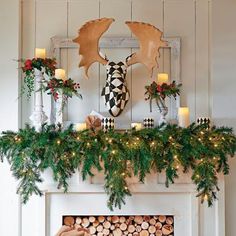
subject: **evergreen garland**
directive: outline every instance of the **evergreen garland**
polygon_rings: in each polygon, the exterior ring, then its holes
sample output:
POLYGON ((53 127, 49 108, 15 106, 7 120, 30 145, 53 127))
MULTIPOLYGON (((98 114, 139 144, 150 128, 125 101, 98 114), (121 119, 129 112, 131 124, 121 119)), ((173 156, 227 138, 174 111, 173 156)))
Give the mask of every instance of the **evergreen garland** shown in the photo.
POLYGON ((203 125, 193 124, 187 128, 182 128, 175 125, 160 126, 153 129, 144 129, 139 131, 131 130, 124 133, 113 131, 106 133, 100 131, 96 133, 90 130, 78 132, 74 131, 72 126, 64 130, 60 126, 44 125, 40 134, 28 125, 17 132, 8 131, 3 133, 0 139, 0 155, 3 162, 5 156, 10 164, 14 176, 19 180, 19 184, 17 192, 21 195, 24 203, 26 203, 32 194, 42 195, 41 191, 38 187, 38 183, 42 182, 41 173, 48 168, 52 170, 54 179, 58 184, 58 188, 63 188, 65 192, 68 190, 68 180, 79 168, 84 180, 90 176, 93 176, 93 170, 104 171, 105 177, 105 190, 108 195, 108 206, 112 211, 113 207, 121 207, 125 202, 125 197, 131 195, 126 179, 130 176, 138 176, 140 181, 143 182, 147 174, 152 170, 159 172, 165 171, 166 175, 166 187, 178 177, 178 169, 182 167, 184 173, 192 169, 192 179, 196 186, 198 194, 202 201, 207 200, 210 207, 216 198, 216 194, 219 189, 217 183, 218 178, 217 173, 229 174, 228 157, 233 157, 236 151, 236 138, 231 129, 223 127, 219 128, 214 127, 210 129, 203 125))

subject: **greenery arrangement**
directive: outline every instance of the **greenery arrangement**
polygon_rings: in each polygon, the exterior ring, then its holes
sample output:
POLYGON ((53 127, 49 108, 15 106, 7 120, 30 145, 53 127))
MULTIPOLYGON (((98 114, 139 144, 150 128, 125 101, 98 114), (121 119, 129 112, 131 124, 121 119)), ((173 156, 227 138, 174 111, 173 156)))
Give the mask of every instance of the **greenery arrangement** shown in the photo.
POLYGON ((77 91, 80 89, 80 85, 70 78, 66 80, 59 79, 55 78, 51 78, 50 80, 44 82, 47 84, 43 85, 43 90, 47 92, 47 94, 52 95, 55 101, 57 101, 59 98, 59 94, 63 95, 62 96, 62 109, 63 109, 66 102, 67 102, 68 98, 73 98, 71 97, 76 96, 82 99, 82 95, 77 91))
POLYGON ((39 70, 44 72, 42 73, 46 73, 50 77, 54 75, 56 67, 56 63, 57 64, 55 59, 47 58, 44 59, 40 58, 32 58, 34 59, 30 59, 24 60, 25 59, 20 60, 23 64, 21 68, 24 74, 24 84, 26 85, 26 89, 23 85, 22 90, 22 95, 27 89, 27 97, 28 99, 31 97, 32 93, 34 90, 34 69, 38 69, 39 70))
POLYGON ((58 182, 58 188, 63 188, 66 192, 68 188, 68 180, 79 168, 84 179, 93 176, 93 170, 104 171, 105 177, 105 190, 108 195, 108 208, 119 207, 125 203, 125 197, 131 195, 126 179, 131 175, 138 176, 140 181, 144 181, 146 175, 152 170, 166 173, 166 186, 168 187, 170 183, 174 183, 174 179, 178 177, 178 169, 182 167, 184 173, 192 169, 192 180, 196 185, 197 195, 202 201, 207 200, 210 207, 217 196, 216 194, 219 190, 217 185, 218 173, 229 174, 228 157, 234 155, 236 150, 236 138, 231 129, 225 127, 208 129, 203 125, 198 125, 192 124, 187 128, 183 128, 173 125, 169 125, 157 127, 153 129, 144 129, 139 131, 131 130, 124 133, 113 131, 106 133, 101 131, 95 132, 88 130, 77 132, 73 130, 72 126, 64 130, 61 127, 44 125, 41 132, 36 132, 35 129, 29 126, 16 132, 9 131, 3 133, 0 139, 0 155, 2 160, 6 157, 10 164, 13 174, 19 181, 18 192, 22 197, 24 204, 28 201, 29 197, 33 194, 41 195, 42 193, 37 184, 43 181, 41 174, 47 167, 52 169, 54 180, 58 182))
POLYGON ((173 97, 175 100, 177 96, 180 95, 180 87, 183 85, 179 84, 177 85, 175 81, 169 84, 165 83, 159 85, 154 81, 150 84, 152 85, 145 86, 146 91, 145 92, 146 97, 145 100, 150 100, 150 111, 152 111, 152 100, 155 99, 157 105, 160 111, 161 111, 164 106, 165 108, 165 98, 168 97, 173 97))

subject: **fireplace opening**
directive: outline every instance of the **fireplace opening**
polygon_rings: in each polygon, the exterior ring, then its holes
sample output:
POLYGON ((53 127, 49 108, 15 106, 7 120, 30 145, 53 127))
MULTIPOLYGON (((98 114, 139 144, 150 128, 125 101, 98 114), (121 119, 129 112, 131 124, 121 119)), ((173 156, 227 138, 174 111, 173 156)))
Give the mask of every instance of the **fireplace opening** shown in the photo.
POLYGON ((125 235, 130 236, 167 236, 174 236, 174 217, 170 215, 134 215, 130 216, 124 215, 105 216, 101 215, 97 216, 66 215, 62 217, 62 224, 65 225, 74 227, 75 229, 82 228, 88 229, 91 235, 104 236, 106 235, 111 236, 121 236, 125 235))

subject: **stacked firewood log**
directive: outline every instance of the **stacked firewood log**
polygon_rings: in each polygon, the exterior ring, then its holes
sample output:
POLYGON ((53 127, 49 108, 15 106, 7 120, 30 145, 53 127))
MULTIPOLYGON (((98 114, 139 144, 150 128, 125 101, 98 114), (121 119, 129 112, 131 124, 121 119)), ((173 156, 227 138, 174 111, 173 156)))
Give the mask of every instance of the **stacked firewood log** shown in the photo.
POLYGON ((83 228, 88 229, 91 235, 104 236, 108 235, 109 236, 121 236, 125 235, 130 236, 174 236, 174 220, 173 216, 166 216, 162 215, 156 216, 146 216, 148 215, 142 216, 139 215, 135 216, 63 216, 63 224, 69 226, 73 227, 76 229, 83 228))

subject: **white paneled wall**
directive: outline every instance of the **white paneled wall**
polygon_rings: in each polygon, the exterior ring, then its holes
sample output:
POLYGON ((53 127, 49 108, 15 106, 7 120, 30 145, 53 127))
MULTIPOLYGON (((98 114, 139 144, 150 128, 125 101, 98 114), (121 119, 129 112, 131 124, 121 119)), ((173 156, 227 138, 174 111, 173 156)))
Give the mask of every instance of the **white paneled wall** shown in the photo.
MULTIPOLYGON (((18 92, 19 87, 18 70, 17 71, 18 63, 12 60, 19 58, 20 47, 20 33, 19 29, 20 25, 20 4, 18 0, 0 0, 0 26, 1 30, 0 57, 0 75, 1 73, 0 82, 0 133, 5 130, 17 130, 19 123, 19 115, 20 111, 19 107, 18 92)), ((5 159, 4 163, 0 162, 0 229, 0 236, 9 235, 17 236, 20 228, 18 223, 20 218, 19 213, 20 206, 19 201, 19 197, 16 192, 17 183, 13 177, 8 163, 5 159), (14 222, 14 227, 12 223, 12 222, 14 222)))
MULTIPOLYGON (((122 21, 130 19, 152 23, 163 30, 165 36, 182 37, 182 50, 181 65, 183 88, 181 99, 182 105, 190 106, 192 122, 196 117, 211 115, 211 108, 214 119, 218 125, 224 124, 235 127, 235 76, 236 70, 235 61, 236 53, 235 48, 236 34, 232 24, 236 21, 235 14, 236 4, 235 0, 219 0, 215 1, 201 0, 22 0, 22 22, 20 22, 19 0, 0 0, 1 45, 0 66, 1 73, 0 98, 1 109, 0 114, 0 130, 13 129, 18 129, 18 117, 20 113, 17 100, 18 92, 18 76, 17 65, 11 60, 19 57, 21 41, 23 58, 33 57, 35 46, 50 49, 50 37, 55 35, 73 37, 77 35, 77 30, 85 21, 103 16, 110 16, 116 18, 116 21, 107 35, 131 35, 122 21), (22 29, 22 43, 19 33, 22 29), (212 22, 213 28, 213 34, 210 28, 212 22), (213 17, 211 20, 211 3, 213 17), (211 93, 210 81, 213 89, 211 93), (212 48, 212 54, 210 49, 209 44, 212 48), (212 63, 212 74, 210 69, 212 63)), ((69 75, 81 83, 84 100, 80 101, 76 99, 71 100, 68 107, 69 120, 80 121, 93 109, 101 111, 105 110, 100 95, 104 80, 104 69, 96 64, 90 69, 90 80, 84 80, 82 71, 77 68, 79 58, 76 50, 62 51, 62 66, 69 71, 69 75)), ((16 184, 11 175, 8 163, 3 163, 0 168, 0 185, 1 189, 0 206, 0 235, 21 235, 21 223, 20 218, 21 210, 18 204, 18 197, 15 193, 16 184)), ((151 81, 147 76, 145 69, 142 65, 135 65, 129 72, 127 79, 132 96, 131 100, 123 114, 119 119, 140 119, 149 112, 148 106, 143 100, 144 85, 151 81)), ((236 231, 234 222, 236 209, 235 201, 236 193, 235 189, 236 169, 235 158, 231 164, 231 174, 226 180, 226 236, 234 236, 236 231)), ((22 125, 26 122, 32 110, 32 102, 24 99, 22 103, 22 125)), ((106 50, 107 55, 112 58, 117 59, 126 57, 130 50, 106 50)), ((168 52, 162 52, 162 56, 159 61, 160 67, 159 71, 169 71, 168 64, 168 52)), ((26 222, 25 227, 34 227, 35 232, 40 230, 36 228, 39 222, 26 222)), ((49 114, 50 99, 45 95, 47 113, 49 114)), ((211 235, 207 232, 200 231, 200 236, 211 235)), ((209 211, 213 209, 204 208, 200 211, 209 211)), ((156 116, 157 111, 151 115, 156 116)), ((221 212, 222 218, 225 212, 221 212)))
MULTIPOLYGON (((210 116, 209 81, 209 7, 208 0, 109 0, 23 0, 23 57, 32 57, 34 49, 34 47, 45 47, 49 53, 50 45, 50 38, 53 36, 75 37, 79 28, 87 21, 101 17, 112 17, 116 20, 104 36, 132 36, 128 28, 124 23, 127 20, 141 21, 153 24, 164 32, 164 36, 169 37, 180 37, 182 42, 181 59, 181 77, 183 85, 181 99, 181 106, 190 106, 191 116, 191 120, 195 121, 198 116, 210 116)), ((90 77, 88 80, 84 78, 83 70, 77 67, 79 60, 78 51, 75 49, 62 50, 62 59, 61 66, 67 70, 69 76, 81 84, 82 101, 77 98, 71 99, 66 110, 68 120, 75 122, 83 121, 88 114, 93 110, 108 114, 103 99, 100 95, 105 82, 105 68, 95 63, 90 69, 89 73, 90 77)), ((129 126, 130 121, 142 121, 143 118, 152 116, 157 119, 159 115, 157 109, 154 108, 150 114, 148 102, 144 100, 144 86, 150 83, 156 76, 157 72, 170 72, 170 58, 168 50, 161 51, 161 57, 159 61, 160 68, 154 72, 153 78, 148 78, 148 74, 146 68, 142 65, 136 65, 128 69, 127 79, 128 87, 131 93, 131 98, 121 116, 115 119, 117 122, 129 126)), ((102 51, 111 60, 118 61, 123 60, 133 51, 130 49, 107 49, 102 51)), ((32 109, 31 106, 32 102, 23 100, 22 124, 28 121, 28 117, 32 109)), ((46 114, 50 115, 50 98, 46 94, 44 98, 46 114)))
MULTIPOLYGON (((236 49, 235 45, 236 39, 236 31, 233 26, 233 24, 236 20, 236 16, 235 12, 236 8, 236 0, 222 0, 220 1, 216 1, 212 3, 212 101, 213 99, 212 113, 214 118, 214 122, 218 125, 223 125, 233 127, 236 132, 236 49)), ((230 161, 230 175, 225 178, 226 182, 226 236, 232 236, 236 235, 236 226, 235 222, 236 214, 236 206, 235 202, 236 196, 236 157, 230 161)))

